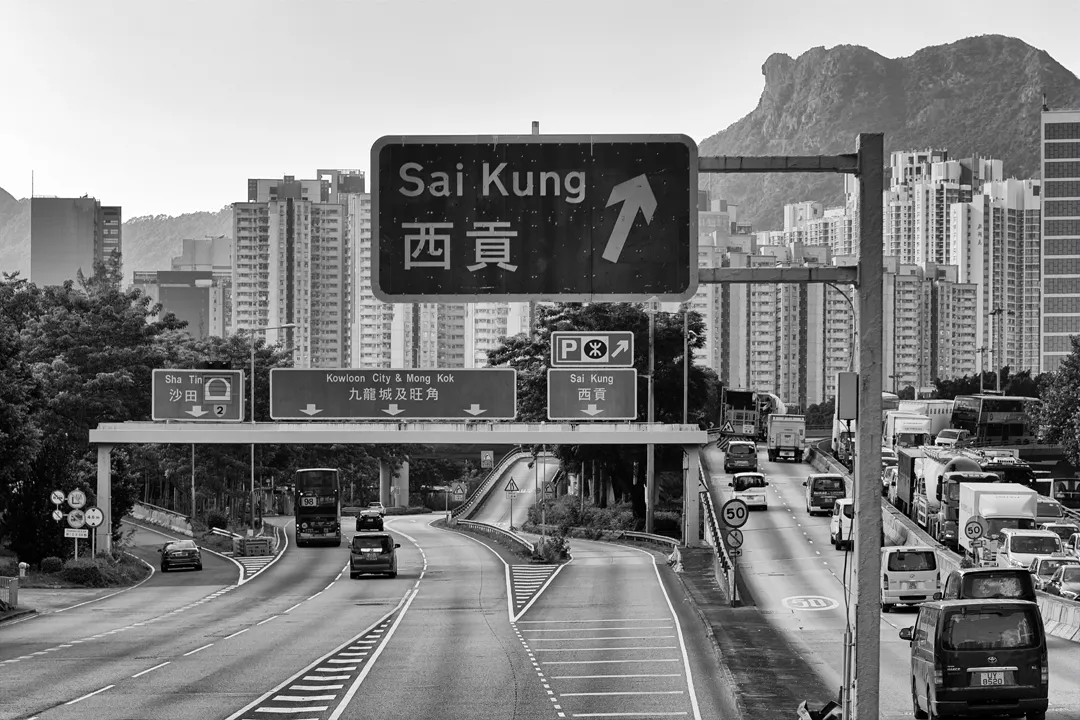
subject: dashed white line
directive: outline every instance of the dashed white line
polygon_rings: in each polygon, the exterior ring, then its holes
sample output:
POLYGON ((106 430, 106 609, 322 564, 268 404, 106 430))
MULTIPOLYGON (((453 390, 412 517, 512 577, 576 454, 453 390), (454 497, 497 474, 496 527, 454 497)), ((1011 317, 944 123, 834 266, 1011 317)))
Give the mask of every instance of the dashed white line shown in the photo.
POLYGON ((303 601, 302 601, 282 612, 284 613, 288 613, 295 609, 301 605, 303 601))
POLYGON ((325 591, 320 591, 308 597, 307 600, 310 600, 315 598, 322 594, 325 591))
POLYGON ((274 615, 263 620, 256 624, 258 625, 256 626, 264 624, 280 616, 278 615, 274 615))
POLYGON ((199 652, 212 646, 215 643, 210 643, 183 654, 184 658, 185 657, 192 655, 199 652))
POLYGON ((86 699, 104 692, 116 686, 115 684, 111 684, 104 687, 94 691, 86 694, 80 697, 70 701, 66 702, 65 705, 72 705, 86 699))
POLYGON ((227 640, 233 638, 248 631, 251 628, 245 628, 232 634, 227 636, 222 639, 227 640))
POLYGON ((141 676, 149 673, 155 670, 165 666, 171 663, 171 661, 165 661, 155 666, 135 674, 130 677, 137 678, 141 676))

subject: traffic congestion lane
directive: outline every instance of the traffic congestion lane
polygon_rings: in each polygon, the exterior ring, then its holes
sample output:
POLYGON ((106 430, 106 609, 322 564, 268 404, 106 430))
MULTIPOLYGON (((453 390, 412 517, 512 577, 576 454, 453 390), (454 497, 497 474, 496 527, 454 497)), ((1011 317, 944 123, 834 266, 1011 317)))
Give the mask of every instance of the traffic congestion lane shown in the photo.
MULTIPOLYGON (((805 489, 801 484, 806 475, 817 471, 808 464, 772 463, 758 457, 763 471, 770 480, 770 506, 776 505, 766 513, 752 512, 744 531, 745 540, 740 565, 755 602, 764 615, 793 642, 806 648, 811 665, 829 688, 842 685, 843 656, 842 637, 844 626, 844 561, 852 554, 834 549, 829 540, 829 516, 808 516, 805 509, 805 489)), ((898 637, 899 629, 913 624, 917 610, 900 607, 894 613, 882 614, 879 693, 882 717, 892 720, 910 716, 910 645, 898 637)), ((1050 720, 1076 719, 1076 708, 1080 706, 1077 675, 1073 670, 1080 661, 1080 645, 1050 637, 1050 720)), ((719 494, 726 497, 729 476, 718 474, 711 478, 719 494)), ((722 468, 722 455, 714 449, 706 450, 708 468, 722 468)))
POLYGON ((91 628, 75 639, 65 639, 51 651, 33 655, 7 667, 0 675, 0 717, 27 717, 37 712, 49 717, 65 717, 74 712, 95 717, 220 717, 225 709, 235 708, 341 640, 343 631, 371 622, 391 604, 398 602, 417 577, 409 568, 420 562, 419 552, 403 546, 399 578, 383 583, 376 581, 365 590, 364 581, 349 581, 344 569, 349 555, 346 547, 291 549, 276 566, 243 586, 227 588, 200 604, 171 611, 147 622, 133 622, 110 630, 91 628), (69 705, 63 704, 108 686, 109 690, 69 705), (326 595, 339 599, 327 608, 326 595))
POLYGON ((553 479, 559 468, 557 459, 541 457, 536 468, 529 468, 530 458, 522 458, 512 463, 493 486, 484 501, 468 519, 483 522, 507 529, 512 525, 517 528, 522 526, 528 519, 529 510, 536 501, 535 486, 545 484, 553 479), (511 500, 504 489, 512 477, 520 492, 511 500))
POLYGON ((556 715, 509 622, 506 566, 496 554, 471 536, 430 527, 431 518, 411 519, 409 532, 425 550, 429 567, 409 608, 385 648, 341 716, 342 720, 397 718, 437 718, 449 720, 502 720, 510 717, 522 720, 549 720, 556 715))

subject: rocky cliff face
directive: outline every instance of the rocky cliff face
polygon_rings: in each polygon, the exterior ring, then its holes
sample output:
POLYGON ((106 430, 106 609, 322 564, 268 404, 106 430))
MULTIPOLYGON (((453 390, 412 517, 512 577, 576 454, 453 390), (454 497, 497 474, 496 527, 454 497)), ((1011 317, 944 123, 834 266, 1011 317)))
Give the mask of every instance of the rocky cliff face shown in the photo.
MULTIPOLYGON (((1039 127, 1043 92, 1051 108, 1080 108, 1080 79, 1044 52, 1017 39, 1001 36, 981 36, 923 49, 908 58, 889 59, 861 46, 814 47, 795 59, 783 54, 772 54, 761 67, 766 83, 757 108, 736 123, 700 143, 700 155, 811 155, 853 152, 858 132, 883 132, 886 150, 946 149, 953 158, 975 155, 1003 160, 1005 177, 1039 177, 1039 127)), ((841 178, 827 175, 701 175, 701 187, 709 187, 714 195, 740 205, 740 218, 752 222, 756 230, 781 229, 783 204, 806 200, 840 204, 843 196, 841 178)))

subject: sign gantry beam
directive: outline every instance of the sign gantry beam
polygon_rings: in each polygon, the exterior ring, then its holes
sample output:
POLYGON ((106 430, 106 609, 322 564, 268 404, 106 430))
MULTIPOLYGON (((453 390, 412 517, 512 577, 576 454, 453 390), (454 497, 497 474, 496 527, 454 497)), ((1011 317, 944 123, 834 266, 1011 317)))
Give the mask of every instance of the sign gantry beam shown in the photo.
POLYGON ((858 268, 854 266, 842 266, 838 267, 762 267, 740 268, 699 268, 699 284, 736 283, 740 284, 761 283, 824 283, 859 285, 858 268))
POLYGON ((859 166, 857 154, 844 154, 833 156, 712 156, 699 157, 697 170, 701 173, 728 173, 737 174, 786 172, 858 174, 859 166))

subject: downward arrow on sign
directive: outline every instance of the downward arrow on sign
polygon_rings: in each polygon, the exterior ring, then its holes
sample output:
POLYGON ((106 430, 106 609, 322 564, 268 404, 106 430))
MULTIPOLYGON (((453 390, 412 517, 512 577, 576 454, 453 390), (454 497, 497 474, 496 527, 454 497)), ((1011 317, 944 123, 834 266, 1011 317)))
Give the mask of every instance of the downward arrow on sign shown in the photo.
POLYGON ((315 404, 309 403, 305 408, 301 408, 300 411, 307 415, 311 416, 322 412, 322 409, 318 408, 315 404))
POLYGON ((595 404, 591 404, 586 408, 581 411, 589 415, 594 416, 605 411, 602 409, 598 409, 595 404))
POLYGON ((392 404, 387 408, 382 411, 393 416, 404 412, 404 409, 399 409, 397 404, 392 404))
POLYGON ((208 411, 202 410, 201 406, 193 406, 191 410, 185 411, 195 417, 199 417, 208 413, 208 411))
POLYGON ((644 216, 646 223, 650 223, 657 206, 657 202, 646 175, 643 174, 614 186, 606 206, 606 208, 621 202, 623 204, 602 256, 606 260, 617 264, 639 209, 644 216))

